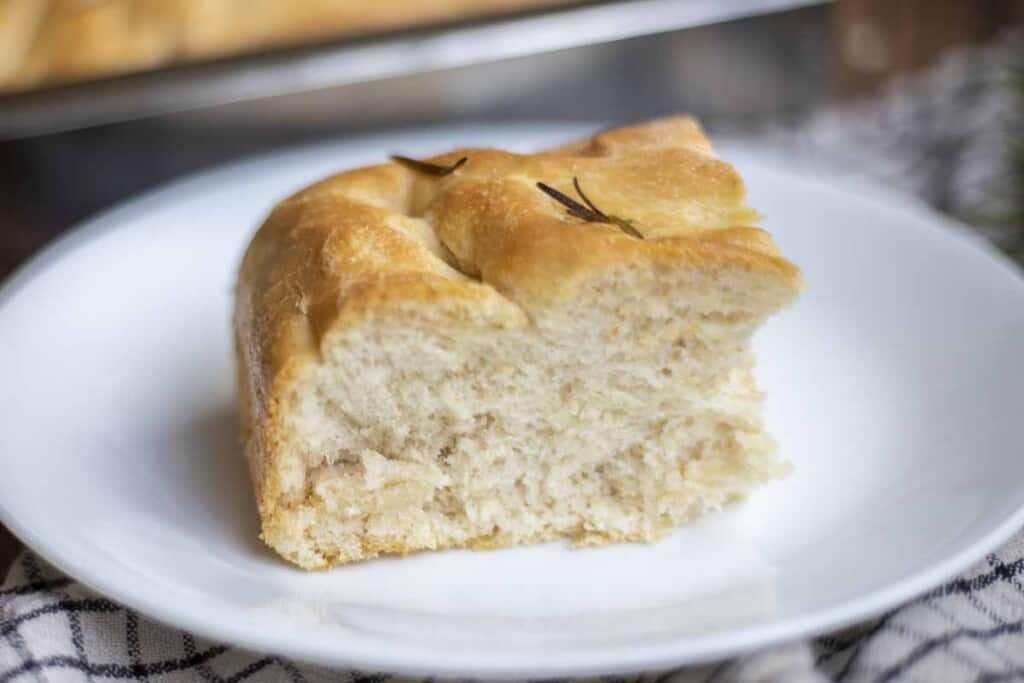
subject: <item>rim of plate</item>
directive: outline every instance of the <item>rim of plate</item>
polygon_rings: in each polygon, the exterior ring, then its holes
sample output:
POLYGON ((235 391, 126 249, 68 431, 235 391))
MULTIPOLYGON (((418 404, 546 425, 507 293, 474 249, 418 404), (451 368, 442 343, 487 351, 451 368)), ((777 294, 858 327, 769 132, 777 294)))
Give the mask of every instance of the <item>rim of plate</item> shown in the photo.
MULTIPOLYGON (((408 675, 467 676, 488 679, 516 677, 574 677, 656 670, 709 662, 757 649, 838 629, 868 619, 917 596, 957 575, 1006 541, 1024 525, 1024 484, 1020 485, 1015 511, 980 535, 965 548, 931 565, 898 577, 881 587, 825 606, 807 614, 695 636, 668 637, 651 644, 630 644, 601 649, 535 655, 530 663, 522 663, 523 654, 497 651, 454 652, 362 635, 335 642, 329 651, 310 639, 247 629, 236 620, 209 613, 198 615, 189 608, 164 603, 146 591, 119 585, 100 569, 65 554, 57 544, 37 535, 0 501, 0 521, 27 546, 52 565, 97 592, 169 627, 184 629, 205 638, 325 666, 408 675)), ((602 122, 484 122, 467 125, 444 125, 377 131, 349 140, 332 138, 250 156, 187 175, 130 197, 74 226, 18 267, 0 285, 0 310, 48 266, 99 236, 130 226, 132 217, 146 212, 183 193, 276 163, 296 161, 326 148, 358 148, 397 137, 420 138, 494 129, 534 136, 577 135, 606 126, 602 122)), ((855 179, 858 189, 870 188, 870 195, 842 190, 798 164, 790 169, 780 167, 778 155, 755 144, 743 145, 767 172, 835 196, 917 222, 934 239, 953 240, 959 248, 983 258, 1024 292, 1024 275, 1017 265, 968 227, 938 213, 916 199, 870 180, 855 179)), ((735 141, 726 136, 718 147, 733 147, 735 141)))

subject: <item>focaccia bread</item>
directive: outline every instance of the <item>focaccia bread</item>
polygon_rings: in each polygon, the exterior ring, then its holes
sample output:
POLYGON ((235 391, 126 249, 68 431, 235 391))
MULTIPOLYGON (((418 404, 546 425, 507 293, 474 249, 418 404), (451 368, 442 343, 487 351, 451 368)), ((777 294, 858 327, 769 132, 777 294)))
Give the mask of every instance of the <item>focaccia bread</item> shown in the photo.
POLYGON ((291 562, 310 570, 388 554, 457 547, 492 548, 566 538, 581 545, 654 540, 696 515, 719 508, 786 470, 762 424, 762 398, 752 379, 751 336, 764 319, 791 301, 802 285, 799 270, 780 255, 745 200, 744 183, 731 165, 718 159, 696 122, 682 116, 608 131, 576 144, 530 156, 493 149, 462 149, 427 160, 430 165, 391 163, 348 171, 314 184, 279 203, 247 248, 237 288, 235 323, 243 433, 266 543, 291 562))
POLYGON ((143 70, 180 62, 187 62, 336 37, 561 3, 567 0, 339 0, 0 0, 0 90, 14 90, 143 70))

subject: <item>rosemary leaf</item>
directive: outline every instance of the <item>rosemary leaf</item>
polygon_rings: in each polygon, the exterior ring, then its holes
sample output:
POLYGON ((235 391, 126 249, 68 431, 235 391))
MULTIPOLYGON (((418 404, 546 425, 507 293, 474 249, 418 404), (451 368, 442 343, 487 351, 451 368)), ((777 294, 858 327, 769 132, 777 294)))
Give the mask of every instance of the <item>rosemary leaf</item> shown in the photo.
POLYGON ((603 223, 615 225, 625 233, 635 238, 643 239, 643 235, 634 227, 631 221, 614 216, 608 215, 596 207, 583 191, 577 178, 573 177, 573 185, 579 197, 583 200, 583 204, 550 186, 542 182, 537 182, 537 187, 543 192, 566 208, 568 214, 572 216, 591 223, 603 223))
POLYGON ((415 171, 430 175, 439 176, 445 176, 452 173, 463 165, 468 159, 468 157, 462 157, 453 164, 449 166, 443 166, 402 156, 392 155, 390 159, 415 171))
POLYGON ((603 214, 595 213, 594 211, 554 188, 542 182, 538 182, 537 186, 540 190, 566 207, 568 213, 573 216, 589 222, 607 222, 603 214))

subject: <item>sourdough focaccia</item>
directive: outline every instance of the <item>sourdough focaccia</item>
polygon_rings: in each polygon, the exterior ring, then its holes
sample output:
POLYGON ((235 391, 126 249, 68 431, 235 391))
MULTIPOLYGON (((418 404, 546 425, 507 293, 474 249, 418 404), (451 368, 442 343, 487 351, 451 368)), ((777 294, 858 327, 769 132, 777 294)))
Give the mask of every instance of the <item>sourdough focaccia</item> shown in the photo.
POLYGON ((453 20, 566 2, 560 0, 343 0, 0 0, 0 90, 20 90, 47 84, 73 81, 148 69, 336 37, 453 20))
POLYGON ((675 526, 745 495, 755 486, 786 471, 762 425, 762 398, 752 379, 751 336, 764 319, 794 299, 802 283, 798 268, 780 256, 745 200, 744 184, 732 166, 718 159, 696 122, 682 116, 604 132, 581 142, 530 156, 493 149, 460 149, 417 164, 405 161, 358 169, 328 178, 278 203, 244 256, 237 291, 235 321, 243 434, 256 492, 264 540, 282 556, 306 569, 322 568, 386 554, 457 547, 491 548, 565 538, 584 545, 657 539, 675 526))

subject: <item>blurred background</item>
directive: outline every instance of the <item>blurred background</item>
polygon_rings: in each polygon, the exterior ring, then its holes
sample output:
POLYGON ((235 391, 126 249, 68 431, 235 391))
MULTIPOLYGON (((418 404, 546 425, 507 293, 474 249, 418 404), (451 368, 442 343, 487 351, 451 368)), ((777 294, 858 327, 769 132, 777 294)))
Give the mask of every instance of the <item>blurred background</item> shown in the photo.
MULTIPOLYGON (((974 226, 1009 254, 1024 255, 1024 0, 605 0, 598 2, 548 0, 0 0, 0 279, 80 220, 139 192, 199 169, 300 143, 438 123, 551 120, 617 123, 682 111, 696 113, 713 135, 753 137, 792 156, 823 158, 836 167, 891 184, 974 226)), ((0 528, 0 576, 15 551, 15 542, 0 528)))

